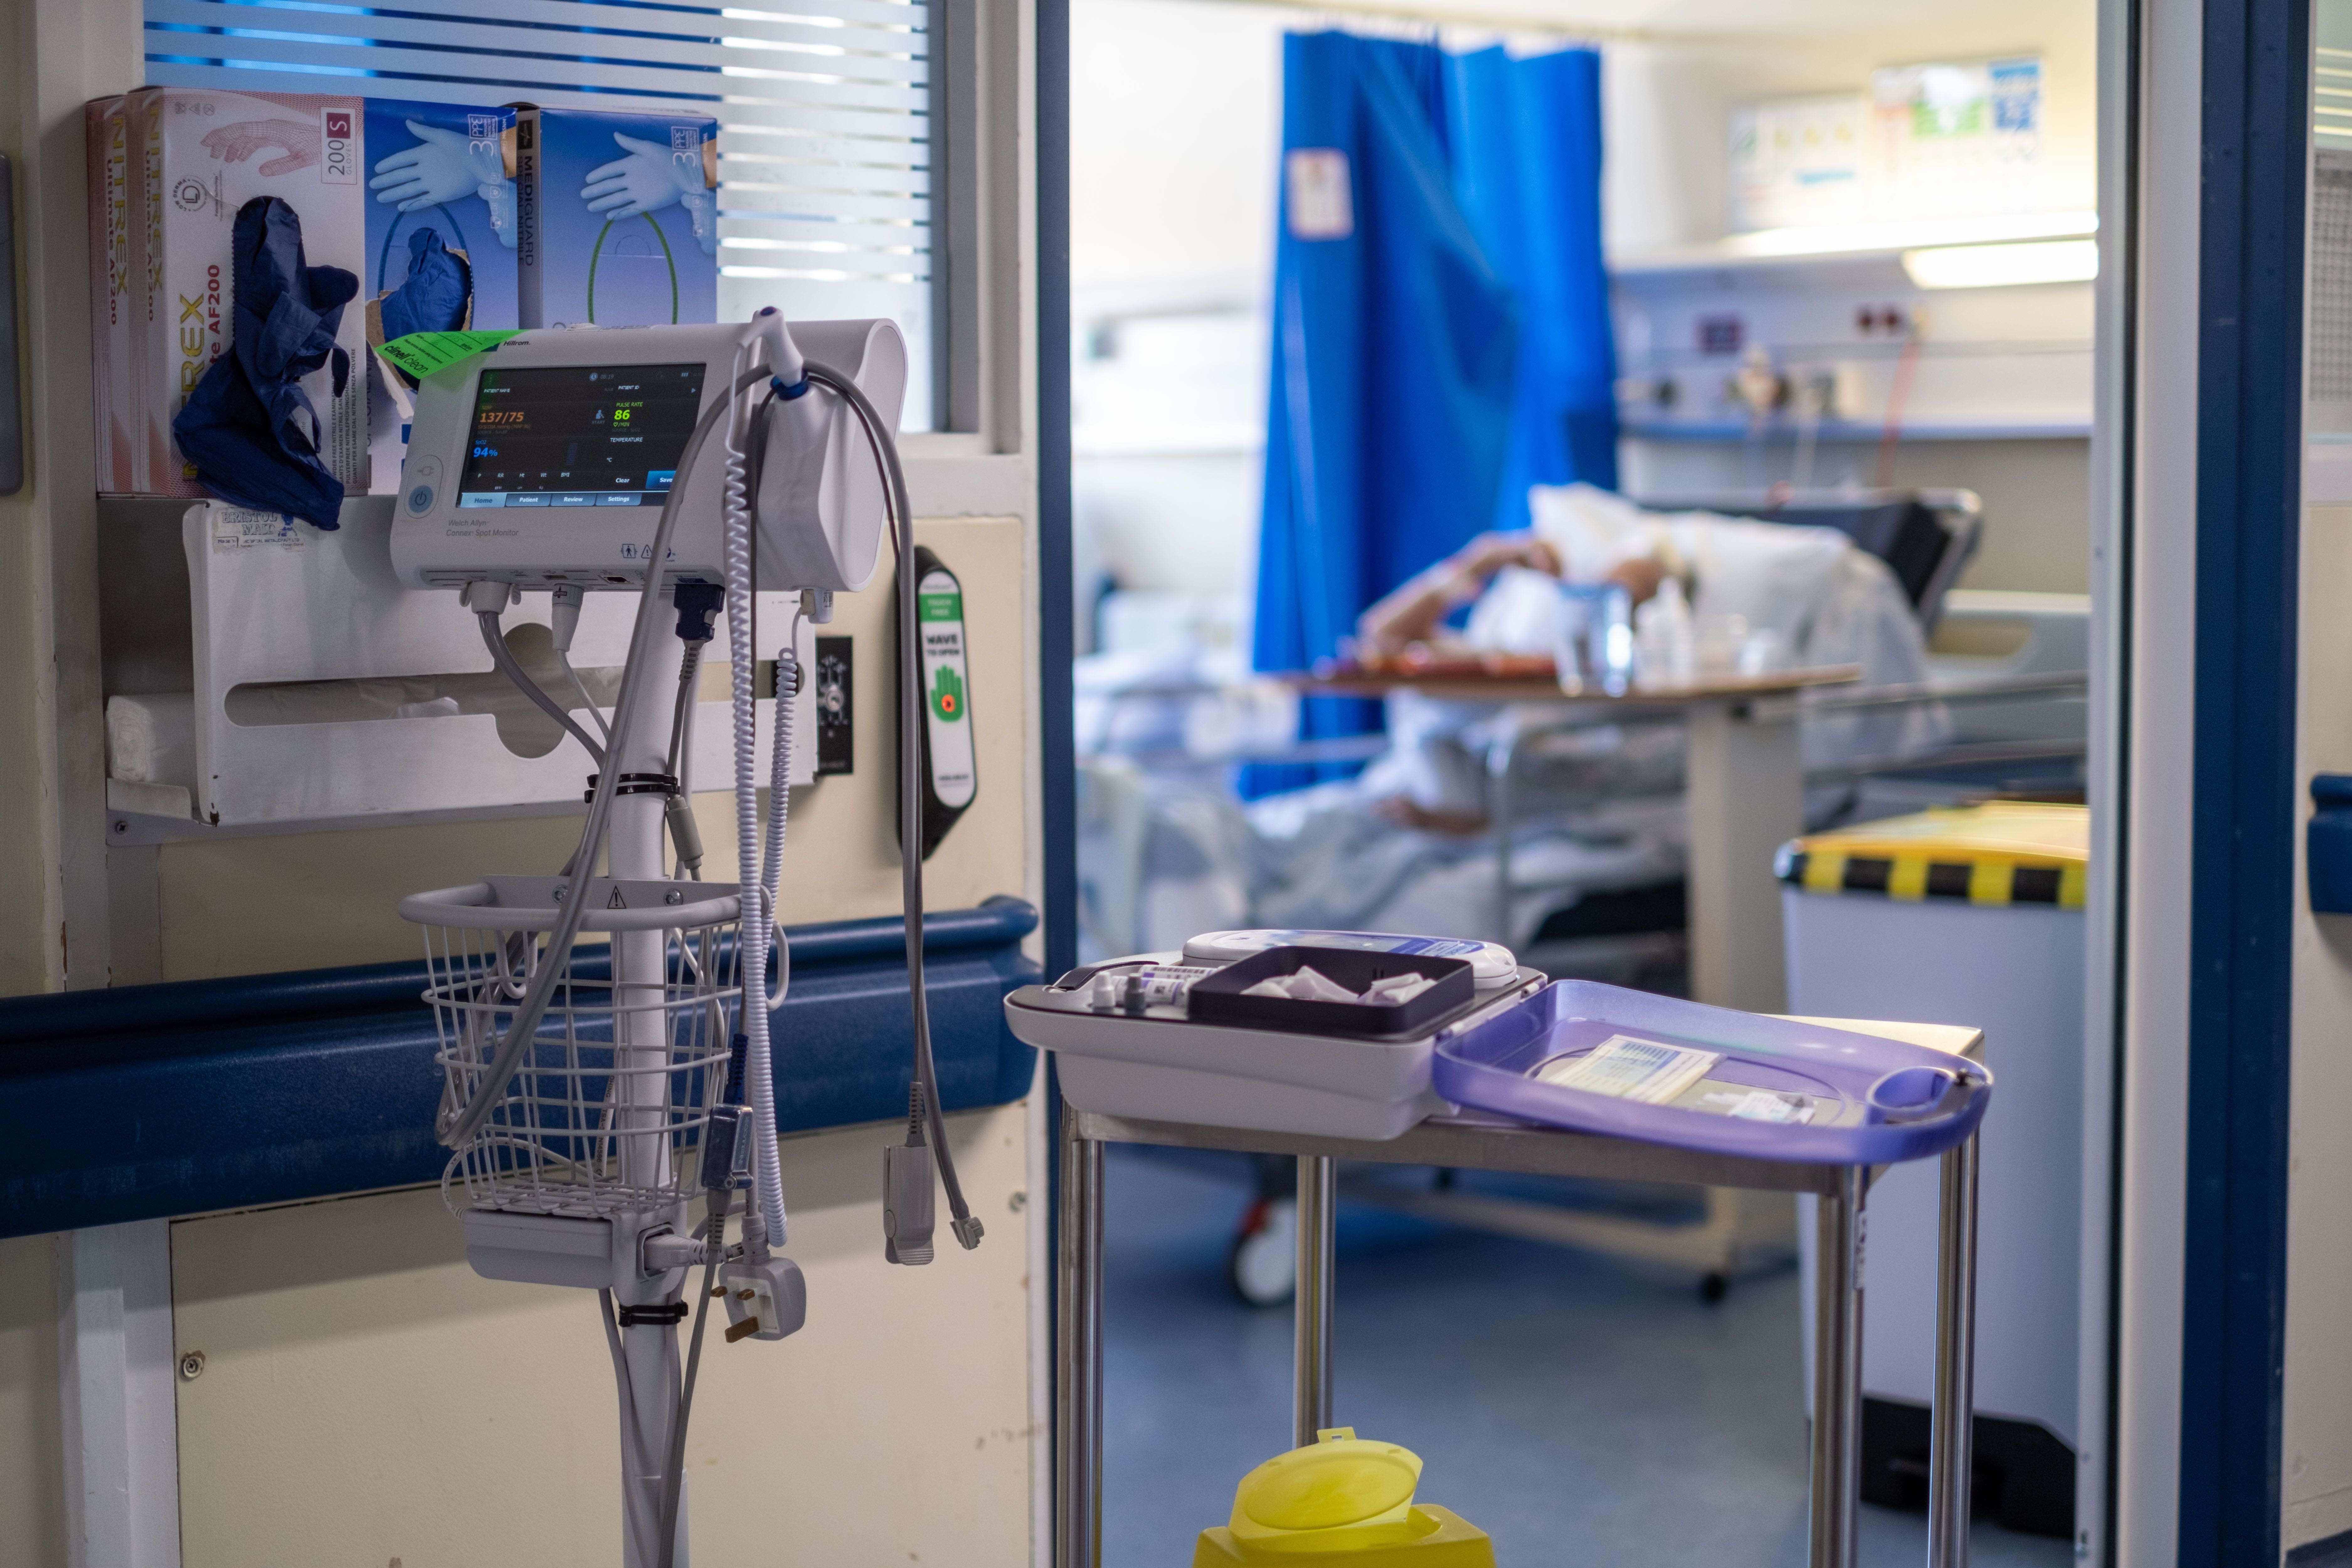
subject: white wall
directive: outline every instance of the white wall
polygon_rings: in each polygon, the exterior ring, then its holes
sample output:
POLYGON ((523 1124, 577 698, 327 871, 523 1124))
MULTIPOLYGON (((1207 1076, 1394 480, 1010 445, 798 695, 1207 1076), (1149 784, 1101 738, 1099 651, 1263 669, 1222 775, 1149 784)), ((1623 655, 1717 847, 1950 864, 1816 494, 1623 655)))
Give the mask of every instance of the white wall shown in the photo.
MULTIPOLYGON (((614 1381, 593 1292, 482 1280, 467 1265, 457 1224, 429 1188, 184 1221, 172 1227, 175 1353, 205 1352, 203 1374, 178 1389, 183 1561, 189 1568, 314 1568, 328 1563, 614 1563, 619 1557, 619 1458, 614 1381)), ((1017 1106, 951 1118, 956 1160, 988 1237, 973 1253, 950 1246, 925 1269, 882 1264, 878 1148, 893 1129, 877 1125, 784 1140, 780 1153, 792 1206, 790 1251, 809 1280, 808 1327, 780 1343, 706 1342, 688 1445, 690 1536, 698 1560, 714 1563, 929 1563, 1013 1568, 1030 1563, 1030 1407, 1026 1361, 1005 1348, 1026 1342, 1028 1299, 1026 1113, 1017 1106)))
POLYGON ((1597 37, 1603 53, 1605 230, 1612 255, 1627 256, 1711 240, 1725 232, 1727 118, 1732 107, 1766 99, 1865 88, 1874 67, 2037 53, 2043 59, 2045 199, 2053 208, 2095 205, 2095 7, 2091 0, 1995 0, 1962 6, 1912 0, 1769 0, 1764 4, 1645 5, 1634 0, 1560 5, 1555 32, 1543 32, 1545 6, 1425 2, 1415 8, 1435 18, 1457 9, 1527 14, 1530 29, 1499 34, 1490 26, 1422 26, 1376 16, 1194 0, 1078 0, 1073 6, 1072 283, 1083 304, 1115 289, 1160 286, 1197 291, 1217 279, 1244 300, 1262 296, 1271 271, 1282 33, 1338 26, 1372 33, 1435 36, 1452 48, 1496 42, 1529 51, 1597 37))
POLYGON ((1612 258, 1709 242, 1724 234, 1727 216, 1727 118, 1731 108, 1765 100, 1865 89, 1875 67, 2038 54, 2043 61, 2043 197, 2048 208, 2082 210, 2095 207, 2096 96, 2095 5, 2090 0, 2058 0, 2047 5, 1995 0, 1984 5, 1856 4, 1850 0, 1784 0, 1724 26, 1746 37, 1684 42, 1654 36, 1603 44, 1607 153, 1605 224, 1612 258))
POLYGON ((1307 23, 1307 14, 1261 6, 1189 0, 1076 0, 1071 6, 1071 258, 1073 292, 1081 313, 1106 296, 1158 294, 1149 303, 1253 303, 1269 281, 1276 210, 1276 153, 1279 148, 1281 32, 1307 23))
POLYGON ((65 1563, 67 1533, 58 1405, 58 1303, 54 1238, 46 1235, 0 1240, 0 1563, 25 1568, 65 1563))
MULTIPOLYGON (((2004 0, 1982 5, 1851 5, 1843 0, 1783 0, 1748 18, 1752 36, 1736 41, 1633 38, 1602 45, 1607 142, 1604 188, 1606 242, 1615 263, 1713 242, 1727 232, 1727 117, 1734 106, 1775 98, 1865 89, 1874 67, 2037 53, 2043 60, 2043 202, 2053 210, 2096 207, 2096 5, 2090 0, 2030 5, 2004 0)), ((1913 441, 1900 448, 1894 476, 1899 486, 1974 489, 1986 501, 1985 542, 1961 582, 1970 587, 2080 593, 2087 584, 2090 452, 2084 438, 1913 441)), ((1770 447, 1762 462, 1743 446, 1627 441, 1622 480, 1630 493, 1660 495, 1760 487, 1786 476, 1792 452, 1785 439, 1770 447)), ((1871 448, 1825 447, 1814 463, 1818 483, 1870 482, 1877 466, 1871 448)), ((2010 290, 1983 290, 1965 301, 1973 316, 1996 315, 2010 290)))
POLYGON ((1074 521, 1079 649, 1094 647, 1093 593, 1104 584, 1238 605, 1247 594, 1256 540, 1265 403, 1265 300, 1273 266, 1283 29, 1307 24, 1302 12, 1191 0, 1077 0, 1071 5, 1074 521))

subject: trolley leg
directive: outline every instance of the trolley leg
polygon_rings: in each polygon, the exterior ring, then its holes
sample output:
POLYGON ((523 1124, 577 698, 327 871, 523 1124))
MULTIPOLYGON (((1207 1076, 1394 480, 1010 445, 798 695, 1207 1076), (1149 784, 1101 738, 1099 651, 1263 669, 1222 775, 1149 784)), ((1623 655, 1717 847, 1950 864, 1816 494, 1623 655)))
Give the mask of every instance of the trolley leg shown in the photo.
POLYGON ((1300 1155, 1297 1161, 1297 1225, 1298 1265, 1296 1295, 1294 1447, 1305 1447, 1317 1442, 1317 1433, 1333 1425, 1332 1321, 1335 1266, 1336 1162, 1332 1157, 1300 1155))
POLYGON ((1812 1447, 1811 1472, 1811 1568, 1856 1568, 1858 1554, 1861 1310, 1860 1257, 1865 1172, 1858 1166, 1840 1170, 1834 1193, 1821 1195, 1817 1206, 1817 1282, 1812 1447))
POLYGON ((1494 940, 1507 944, 1512 941, 1514 906, 1512 838, 1515 805, 1512 787, 1518 738, 1515 732, 1490 751, 1488 760, 1492 822, 1495 842, 1494 940))
POLYGON ((1055 1568, 1098 1568, 1100 1560, 1103 1419, 1103 1150, 1101 1142, 1076 1137, 1077 1110, 1065 1101, 1061 1134, 1056 1405, 1055 1568))
POLYGON ((1932 1414, 1928 1559, 1931 1568, 1966 1568, 1969 1560, 1972 1480, 1973 1344, 1976 1300, 1976 1249, 1979 1144, 1974 1134, 1942 1156, 1937 1365, 1932 1414))

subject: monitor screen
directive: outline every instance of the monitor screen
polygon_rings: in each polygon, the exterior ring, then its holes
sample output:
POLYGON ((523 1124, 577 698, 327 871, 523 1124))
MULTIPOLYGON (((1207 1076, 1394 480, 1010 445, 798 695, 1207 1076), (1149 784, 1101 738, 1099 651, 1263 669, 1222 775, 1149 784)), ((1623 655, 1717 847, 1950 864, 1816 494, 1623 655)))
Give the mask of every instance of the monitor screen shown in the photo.
POLYGON ((678 462, 698 416, 706 366, 697 363, 486 370, 480 374, 458 504, 459 508, 657 506, 666 500, 678 462))

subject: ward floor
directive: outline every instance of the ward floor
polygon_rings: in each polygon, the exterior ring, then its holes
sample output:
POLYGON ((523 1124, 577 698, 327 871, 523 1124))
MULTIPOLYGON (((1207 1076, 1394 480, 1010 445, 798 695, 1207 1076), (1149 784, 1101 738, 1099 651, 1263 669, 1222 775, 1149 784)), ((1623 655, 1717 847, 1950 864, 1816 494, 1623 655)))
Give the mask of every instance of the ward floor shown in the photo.
MULTIPOLYGON (((1795 1268, 1740 1280, 1719 1306, 1702 1304, 1688 1275, 1383 1215, 1342 1202, 1339 1240, 1335 1408, 1360 1436, 1402 1443, 1425 1460, 1419 1498, 1446 1506, 1491 1533, 1504 1564, 1705 1563, 1710 1568, 1801 1568, 1806 1560, 1806 1455, 1795 1268)), ((1291 1396, 1292 1312, 1242 1306, 1223 1283, 1226 1249, 1249 1192, 1245 1168, 1233 1157, 1116 1148, 1108 1152, 1105 1568, 1184 1568, 1200 1529, 1226 1521, 1238 1479, 1288 1443, 1291 1396)), ((1925 1515, 1864 1507, 1861 1557, 1868 1568, 1911 1567, 1925 1559, 1925 1515)), ((1971 1555, 1990 1568, 2056 1568, 2074 1560, 2068 1541, 2015 1534, 1979 1521, 1971 1555)))

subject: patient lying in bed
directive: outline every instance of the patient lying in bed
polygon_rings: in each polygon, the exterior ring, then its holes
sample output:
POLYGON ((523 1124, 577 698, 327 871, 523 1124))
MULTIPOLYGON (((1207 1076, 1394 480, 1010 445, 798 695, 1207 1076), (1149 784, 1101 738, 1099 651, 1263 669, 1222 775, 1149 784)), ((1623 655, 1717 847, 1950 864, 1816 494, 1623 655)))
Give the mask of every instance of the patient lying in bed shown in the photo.
MULTIPOLYGON (((1925 637, 1892 571, 1833 529, 1775 524, 1701 512, 1649 513, 1610 493, 1583 485, 1531 490, 1534 529, 1523 535, 1489 534, 1373 605, 1358 623, 1360 649, 1398 654, 1415 645, 1489 653, 1548 655, 1557 642, 1560 582, 1619 584, 1638 608, 1672 581, 1688 602, 1698 673, 1857 664, 1863 686, 1907 685, 1927 679, 1925 637), (1458 633, 1444 619, 1466 603, 1470 613, 1458 633)), ((1368 802, 1386 803, 1389 816, 1421 826, 1477 830, 1488 816, 1488 751, 1510 726, 1551 715, 1522 706, 1441 701, 1402 691, 1387 701, 1391 751, 1352 784, 1368 802)), ((1932 709, 1808 719, 1802 730, 1809 765, 1914 754, 1943 742, 1947 725, 1932 709)), ((1534 775, 1521 789, 1587 795, 1608 784, 1580 764, 1557 780, 1534 775)), ((1630 737, 1612 727, 1591 732, 1591 744, 1646 777, 1649 763, 1625 752, 1630 737)), ((1679 776, 1680 729, 1668 726, 1650 742, 1679 776)))
MULTIPOLYGON (((1359 776, 1248 804, 1192 786, 1133 781, 1152 796, 1135 881, 1142 947, 1163 946, 1198 930, 1234 925, 1410 931, 1525 943, 1548 913, 1585 893, 1651 886, 1680 876, 1684 853, 1681 725, 1600 723, 1552 740, 1513 773, 1514 881, 1539 885, 1517 896, 1507 921, 1497 900, 1490 821, 1496 785, 1491 767, 1517 727, 1558 721, 1558 705, 1445 701, 1402 691, 1387 699, 1389 749, 1359 776)), ((1359 621, 1359 654, 1392 657, 1414 649, 1547 656, 1555 647, 1563 583, 1617 583, 1638 606, 1675 584, 1687 601, 1699 667, 1859 665, 1864 686, 1909 685, 1927 678, 1923 633, 1893 573, 1835 530, 1773 524, 1705 513, 1654 514, 1589 486, 1532 490, 1532 531, 1486 536, 1383 598, 1359 621)), ((1942 744, 1949 726, 1939 709, 1913 708, 1806 718, 1800 732, 1808 765, 1906 757, 1942 744)), ((1840 795, 1826 791, 1811 806, 1832 809, 1840 795)))

